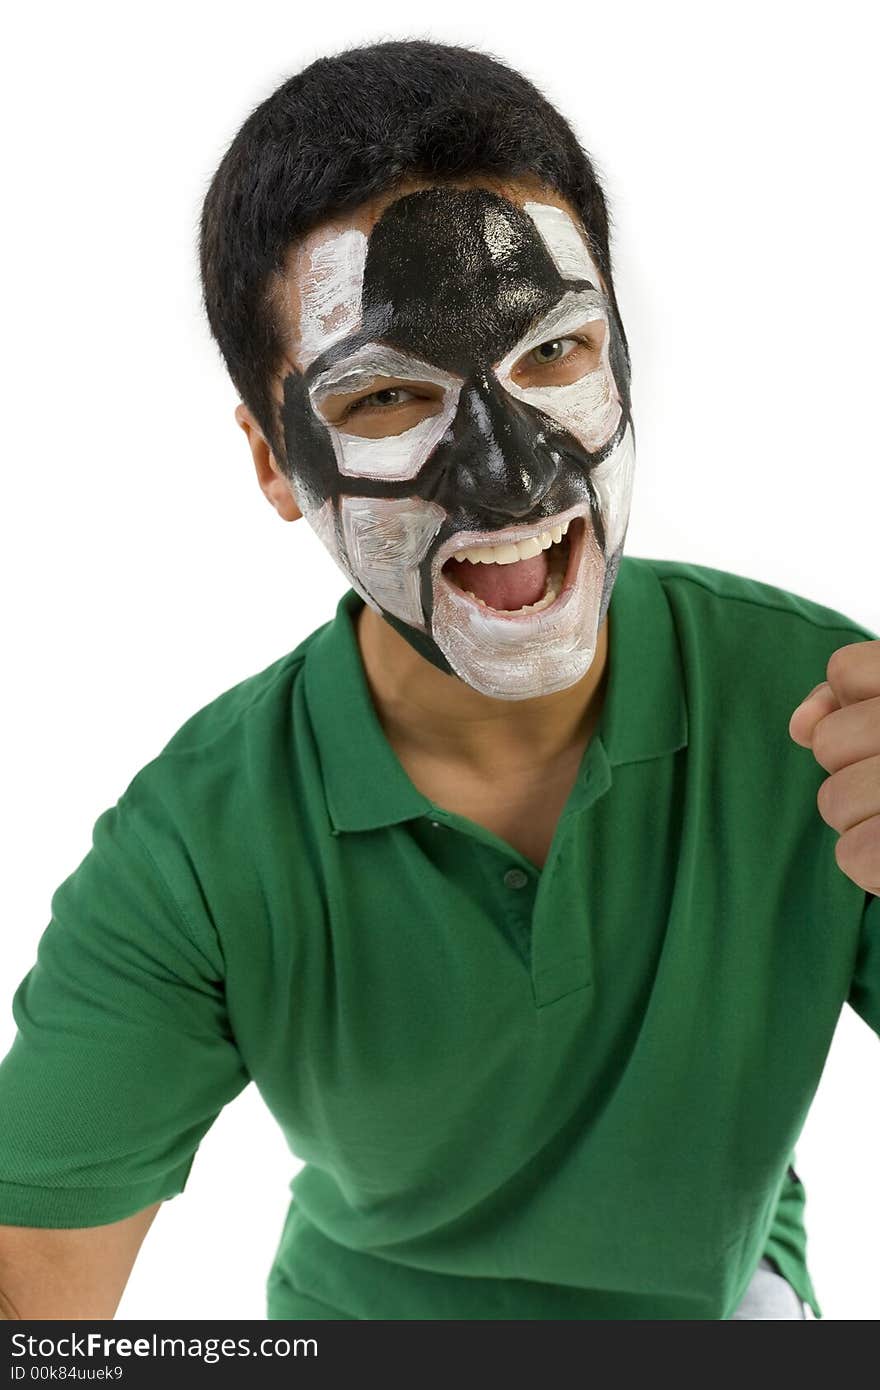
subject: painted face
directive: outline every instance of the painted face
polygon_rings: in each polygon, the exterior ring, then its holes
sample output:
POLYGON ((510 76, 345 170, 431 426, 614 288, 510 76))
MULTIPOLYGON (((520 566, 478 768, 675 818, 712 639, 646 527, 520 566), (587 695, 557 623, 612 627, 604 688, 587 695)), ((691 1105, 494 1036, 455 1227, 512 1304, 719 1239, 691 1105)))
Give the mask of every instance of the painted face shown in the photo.
POLYGON ((604 293, 583 232, 563 210, 546 203, 517 204, 484 188, 429 188, 392 201, 368 234, 348 229, 316 244, 301 283, 299 370, 285 377, 282 413, 288 476, 298 505, 355 590, 426 659, 486 695, 512 701, 554 692, 580 679, 591 665, 619 563, 629 515, 634 458, 626 363, 619 323, 604 293))

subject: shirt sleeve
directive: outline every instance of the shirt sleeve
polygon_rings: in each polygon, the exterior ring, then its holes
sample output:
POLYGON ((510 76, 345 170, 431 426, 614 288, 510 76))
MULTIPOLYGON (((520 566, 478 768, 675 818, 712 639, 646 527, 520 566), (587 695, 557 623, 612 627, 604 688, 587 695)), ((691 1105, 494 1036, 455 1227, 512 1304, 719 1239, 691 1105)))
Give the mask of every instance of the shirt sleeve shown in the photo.
POLYGON ((184 844, 155 811, 147 815, 124 797, 96 820, 90 852, 51 897, 51 919, 38 944, 36 961, 15 991, 11 1006, 18 1032, 0 1067, 0 1223, 41 1227, 81 1227, 110 1223, 183 1191, 198 1145, 223 1106, 242 1090, 249 1079, 227 1018, 221 945, 184 844), (168 859, 174 894, 158 863, 168 859))
POLYGON ((867 893, 860 935, 859 947, 847 1002, 876 1033, 880 1036, 880 898, 867 893))

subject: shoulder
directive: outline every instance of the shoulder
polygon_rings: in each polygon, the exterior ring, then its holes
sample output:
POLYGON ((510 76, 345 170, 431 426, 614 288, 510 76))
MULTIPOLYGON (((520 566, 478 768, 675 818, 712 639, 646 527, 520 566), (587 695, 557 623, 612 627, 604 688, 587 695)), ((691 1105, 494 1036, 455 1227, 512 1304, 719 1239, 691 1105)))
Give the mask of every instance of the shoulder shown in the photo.
POLYGON ((754 722, 757 715, 787 724, 788 715, 815 685, 825 679, 830 656, 839 648, 876 637, 861 621, 810 598, 759 579, 690 562, 634 557, 629 560, 631 592, 641 589, 644 601, 654 603, 671 618, 689 705, 706 711, 706 727, 720 721, 731 730, 738 719, 754 722))
POLYGON ((810 598, 762 580, 692 562, 638 557, 631 557, 629 563, 654 575, 660 584, 674 616, 683 619, 690 614, 708 624, 714 619, 733 624, 733 629, 746 624, 753 632, 761 628, 770 635, 800 633, 805 641, 814 640, 820 647, 830 635, 846 635, 848 640, 873 639, 877 636, 862 623, 841 612, 810 598))
POLYGON ((291 693, 300 674, 309 647, 322 629, 318 628, 293 650, 275 661, 261 671, 243 679, 192 714, 178 729, 162 749, 160 756, 182 754, 205 746, 261 724, 272 725, 288 709, 291 693))
POLYGON ((295 713, 297 689, 309 647, 327 624, 311 632, 296 648, 224 691, 188 717, 157 752, 131 779, 120 800, 157 824, 165 817, 175 819, 180 810, 197 811, 206 823, 218 824, 225 809, 241 815, 252 793, 286 754, 291 754, 298 734, 295 713))

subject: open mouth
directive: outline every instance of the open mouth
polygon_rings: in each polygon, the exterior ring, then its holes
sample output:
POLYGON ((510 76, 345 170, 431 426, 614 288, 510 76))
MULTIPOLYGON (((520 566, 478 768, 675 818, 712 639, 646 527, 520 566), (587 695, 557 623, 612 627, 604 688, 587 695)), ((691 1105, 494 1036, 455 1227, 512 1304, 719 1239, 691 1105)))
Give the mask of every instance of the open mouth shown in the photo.
POLYGON ((586 522, 583 515, 570 516, 564 520, 549 523, 545 531, 523 542, 493 546, 486 544, 460 550, 446 560, 441 569, 442 579, 456 592, 456 597, 505 619, 528 619, 536 614, 549 611, 575 583, 584 549, 586 522))

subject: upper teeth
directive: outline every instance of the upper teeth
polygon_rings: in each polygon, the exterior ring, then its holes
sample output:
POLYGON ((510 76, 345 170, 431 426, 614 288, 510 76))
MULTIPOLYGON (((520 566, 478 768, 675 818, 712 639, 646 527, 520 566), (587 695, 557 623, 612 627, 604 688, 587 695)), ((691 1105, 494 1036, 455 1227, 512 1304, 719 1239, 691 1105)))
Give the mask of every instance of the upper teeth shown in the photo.
POLYGON ((456 552, 453 558, 459 562, 508 564, 532 557, 556 543, 565 535, 571 523, 571 518, 563 524, 553 527, 533 537, 514 543, 508 543, 497 545, 481 545, 456 552))

